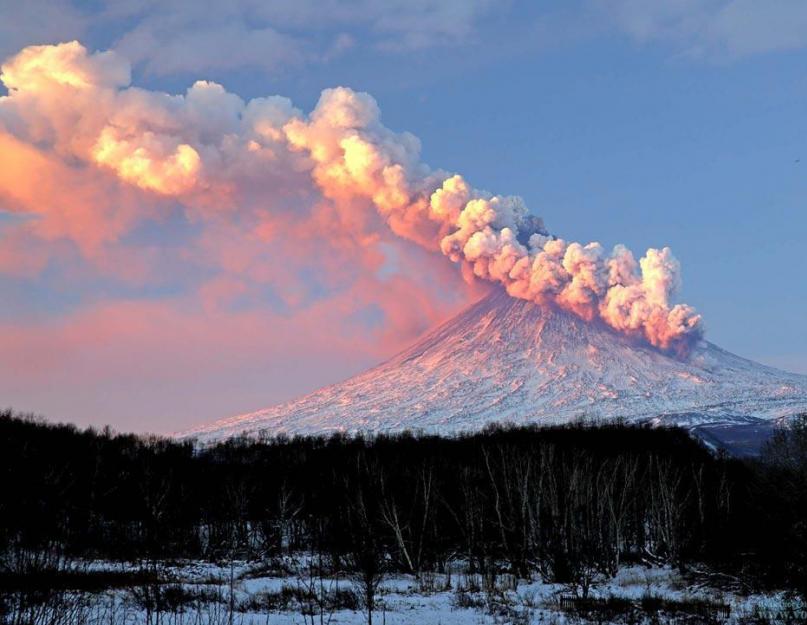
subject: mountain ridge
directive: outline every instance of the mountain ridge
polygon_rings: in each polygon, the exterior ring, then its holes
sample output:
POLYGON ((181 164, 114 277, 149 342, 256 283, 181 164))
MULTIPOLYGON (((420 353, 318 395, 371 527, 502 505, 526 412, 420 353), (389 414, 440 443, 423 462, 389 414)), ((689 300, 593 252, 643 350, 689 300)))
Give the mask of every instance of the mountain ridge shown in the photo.
POLYGON ((742 358, 706 341, 699 341, 686 360, 673 357, 594 322, 587 322, 562 310, 513 298, 498 289, 428 333, 409 348, 365 372, 292 401, 198 427, 181 434, 204 442, 219 440, 237 434, 326 434, 330 432, 391 432, 411 429, 440 434, 477 430, 493 422, 556 424, 581 419, 622 419, 693 426, 766 424, 807 409, 807 376, 785 372, 742 358))

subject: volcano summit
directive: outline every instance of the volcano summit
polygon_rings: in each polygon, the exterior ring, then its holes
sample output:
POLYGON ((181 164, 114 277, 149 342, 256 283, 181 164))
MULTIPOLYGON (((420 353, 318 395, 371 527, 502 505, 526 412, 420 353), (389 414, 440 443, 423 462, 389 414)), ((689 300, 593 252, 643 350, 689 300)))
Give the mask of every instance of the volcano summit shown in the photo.
POLYGON ((744 437, 769 428, 778 420, 807 409, 807 377, 774 369, 734 355, 706 341, 700 341, 685 360, 676 358, 596 323, 588 322, 560 309, 513 298, 497 290, 431 332, 407 350, 371 370, 288 403, 211 423, 185 434, 206 442, 240 434, 319 434, 337 431, 393 432, 408 429, 443 434, 479 429, 493 422, 556 424, 579 419, 623 419, 683 425, 729 446, 740 428, 744 437))

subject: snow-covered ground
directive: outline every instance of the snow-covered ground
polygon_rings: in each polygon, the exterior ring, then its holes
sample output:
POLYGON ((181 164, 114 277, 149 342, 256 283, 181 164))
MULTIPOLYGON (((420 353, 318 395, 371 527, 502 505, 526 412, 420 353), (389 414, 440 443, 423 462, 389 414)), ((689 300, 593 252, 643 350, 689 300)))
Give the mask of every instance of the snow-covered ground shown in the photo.
MULTIPOLYGON (((145 588, 109 590, 91 595, 73 622, 85 625, 230 625, 270 625, 316 623, 355 625, 367 623, 367 615, 359 605, 319 611, 314 603, 300 604, 303 589, 315 588, 314 594, 335 596, 341 591, 343 604, 355 601, 356 583, 346 576, 309 577, 305 565, 289 559, 270 565, 242 562, 227 566, 195 562, 159 566, 160 578, 173 580, 162 589, 165 596, 176 595, 180 588, 185 599, 175 602, 175 608, 159 615, 144 608, 145 588)), ((602 622, 599 615, 568 607, 575 590, 567 586, 500 575, 494 582, 469 573, 458 563, 450 573, 387 577, 380 583, 373 622, 392 625, 551 624, 602 622)), ((613 579, 594 585, 589 595, 594 598, 616 598, 632 601, 632 618, 612 617, 606 622, 659 623, 727 623, 737 625, 799 621, 776 620, 781 611, 794 608, 804 616, 803 607, 785 594, 740 594, 688 581, 669 567, 630 566, 621 569, 613 579), (695 602, 713 606, 729 606, 730 616, 711 614, 708 621, 682 609, 676 612, 669 606, 686 606, 695 602), (667 608, 659 613, 641 608, 643 598, 647 602, 649 597, 667 602, 667 608), (767 615, 768 621, 754 620, 767 615)), ((133 571, 132 565, 94 563, 93 570, 133 571)))

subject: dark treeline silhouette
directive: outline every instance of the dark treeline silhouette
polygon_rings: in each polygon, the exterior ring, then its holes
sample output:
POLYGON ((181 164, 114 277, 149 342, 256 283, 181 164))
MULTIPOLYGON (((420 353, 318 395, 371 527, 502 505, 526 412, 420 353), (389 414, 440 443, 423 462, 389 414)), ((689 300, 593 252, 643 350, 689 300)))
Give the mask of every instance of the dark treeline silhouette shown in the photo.
POLYGON ((445 570, 448 562, 461 559, 481 575, 495 567, 521 577, 535 577, 577 585, 585 595, 594 578, 613 575, 622 562, 649 561, 708 567, 757 584, 805 590, 807 575, 807 427, 802 423, 776 437, 768 450, 771 460, 748 462, 713 454, 682 430, 619 425, 575 425, 545 428, 498 428, 452 438, 407 434, 374 437, 348 436, 235 440, 200 449, 190 443, 49 424, 9 413, 0 414, 0 574, 7 585, 35 564, 33 555, 131 560, 265 558, 304 551, 324 555, 355 578, 371 611, 374 590, 386 570, 414 573, 445 570))

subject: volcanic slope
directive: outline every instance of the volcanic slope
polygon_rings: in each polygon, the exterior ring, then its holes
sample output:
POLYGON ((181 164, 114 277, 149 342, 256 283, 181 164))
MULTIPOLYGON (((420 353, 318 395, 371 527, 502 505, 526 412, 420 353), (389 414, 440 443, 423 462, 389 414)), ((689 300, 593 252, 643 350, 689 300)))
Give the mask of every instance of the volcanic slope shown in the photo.
POLYGON ((477 430, 492 422, 556 424, 579 419, 621 419, 676 424, 691 427, 767 424, 807 409, 807 377, 768 367, 733 354, 702 340, 684 361, 553 307, 540 306, 496 291, 434 330, 405 351, 373 369, 290 402, 222 420, 182 433, 205 443, 239 434, 325 434, 335 431, 384 432, 414 430, 443 434, 477 430))

